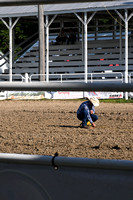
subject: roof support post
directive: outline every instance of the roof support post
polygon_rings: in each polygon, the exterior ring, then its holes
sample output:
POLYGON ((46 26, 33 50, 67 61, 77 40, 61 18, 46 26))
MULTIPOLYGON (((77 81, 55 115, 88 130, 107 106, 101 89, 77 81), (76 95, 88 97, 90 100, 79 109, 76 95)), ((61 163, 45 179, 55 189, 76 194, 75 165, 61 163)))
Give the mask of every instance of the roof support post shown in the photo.
MULTIPOLYGON (((129 10, 125 9, 125 18, 116 10, 115 9, 116 12, 123 21, 124 21, 125 25, 125 83, 128 83, 128 22, 131 18, 133 15, 133 13, 131 13, 128 17, 128 11, 129 10)), ((129 93, 125 92, 125 99, 128 100, 128 94, 129 93)))
POLYGON ((88 76, 88 40, 87 42, 88 34, 87 27, 89 23, 92 19, 93 17, 96 13, 97 12, 93 12, 91 16, 87 19, 87 12, 85 12, 84 15, 84 52, 85 56, 84 59, 85 73, 85 81, 87 84, 88 76))
POLYGON ((122 59, 122 31, 121 18, 120 21, 119 29, 120 35, 120 62, 122 59))
POLYGON ((84 61, 84 26, 82 22, 82 61, 84 61))
MULTIPOLYGON (((116 10, 115 9, 116 12, 123 21, 124 21, 125 25, 125 83, 128 83, 128 22, 131 18, 133 15, 133 13, 131 13, 128 17, 128 11, 129 10, 125 9, 125 18, 116 10)), ((125 96, 126 101, 128 98, 128 94, 126 91, 125 96)))
POLYGON ((49 82, 49 27, 56 17, 58 15, 54 15, 54 16, 50 21, 49 23, 49 20, 48 15, 46 15, 46 21, 45 25, 46 29, 46 82, 49 82))
POLYGON ((12 68, 14 59, 13 52, 13 29, 14 27, 17 23, 19 19, 19 18, 16 19, 14 23, 12 23, 12 18, 9 18, 9 81, 12 82, 12 68))
POLYGON ((84 60, 85 74, 85 81, 87 84, 88 75, 87 77, 88 71, 87 69, 88 65, 88 47, 87 40, 88 36, 86 35, 88 35, 87 28, 87 12, 85 12, 84 15, 84 60))
POLYGON ((13 60, 13 56, 12 53, 13 55, 13 51, 12 36, 12 32, 13 34, 12 29, 12 18, 9 18, 9 81, 12 82, 12 68, 13 60))
POLYGON ((48 19, 48 15, 46 15, 46 82, 49 82, 49 32, 48 19))
POLYGON ((12 59, 14 64, 14 60, 15 56, 14 58, 15 54, 15 51, 14 53, 15 49, 15 40, 14 35, 15 37, 14 28, 12 31, 12 47, 13 55, 12 53, 13 58, 12 59))
POLYGON ((85 79, 86 84, 88 80, 88 40, 87 42, 88 35, 87 26, 92 19, 93 17, 96 13, 97 12, 93 12, 91 16, 87 19, 87 12, 85 12, 84 15, 84 20, 76 13, 74 13, 77 17, 82 23, 84 26, 84 65, 85 79))
MULTIPOLYGON (((128 11, 129 10, 125 9, 125 83, 128 83, 128 11)), ((125 96, 126 101, 128 98, 128 94, 126 91, 125 96)))
POLYGON ((45 42, 44 27, 44 5, 39 5, 38 7, 38 11, 39 27, 39 67, 40 81, 45 81, 45 75, 44 77, 45 73, 45 42))
POLYGON ((1 20, 5 25, 8 29, 9 31, 9 81, 12 82, 12 72, 13 58, 13 41, 12 43, 13 39, 12 40, 13 37, 13 29, 17 22, 18 22, 19 18, 17 18, 13 24, 12 19, 13 18, 9 18, 9 26, 7 23, 4 19, 0 18, 1 20))

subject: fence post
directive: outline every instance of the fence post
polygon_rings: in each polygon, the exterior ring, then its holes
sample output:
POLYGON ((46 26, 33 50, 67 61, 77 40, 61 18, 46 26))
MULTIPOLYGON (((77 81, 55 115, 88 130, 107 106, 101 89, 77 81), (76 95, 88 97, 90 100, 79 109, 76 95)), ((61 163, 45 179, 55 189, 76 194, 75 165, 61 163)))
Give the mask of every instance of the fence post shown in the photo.
POLYGON ((28 73, 25 73, 25 82, 28 83, 28 79, 29 79, 28 73))

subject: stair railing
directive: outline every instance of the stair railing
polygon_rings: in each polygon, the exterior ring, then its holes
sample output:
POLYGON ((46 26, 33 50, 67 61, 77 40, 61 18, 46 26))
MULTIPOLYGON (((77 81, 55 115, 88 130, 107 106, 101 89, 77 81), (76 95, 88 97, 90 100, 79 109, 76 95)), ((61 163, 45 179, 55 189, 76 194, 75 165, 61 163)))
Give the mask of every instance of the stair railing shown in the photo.
MULTIPOLYGON (((15 54, 14 55, 14 59, 15 57, 17 61, 18 58, 18 55, 20 55, 21 57, 22 53, 26 52, 24 51, 26 50, 32 46, 38 39, 38 38, 37 36, 35 40, 34 40, 26 46, 21 50, 19 51, 15 54)), ((33 38, 38 35, 38 32, 35 33, 27 39, 15 47, 14 51, 18 48, 25 44, 33 38)), ((5 59, 5 63, 4 61, 0 66, 1 67, 7 63, 9 64, 9 58, 8 60, 9 52, 9 51, 4 54, 5 55, 0 56, 0 60, 3 59, 5 59)))

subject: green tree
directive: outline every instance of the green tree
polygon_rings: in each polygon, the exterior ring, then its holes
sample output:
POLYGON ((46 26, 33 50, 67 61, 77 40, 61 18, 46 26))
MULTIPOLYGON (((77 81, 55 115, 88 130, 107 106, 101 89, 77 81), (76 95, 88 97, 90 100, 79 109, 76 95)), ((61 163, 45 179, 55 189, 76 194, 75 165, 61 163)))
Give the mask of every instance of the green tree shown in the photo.
MULTIPOLYGON (((14 28, 14 32, 15 46, 17 46, 28 38, 33 34, 38 31, 38 26, 34 22, 33 20, 33 24, 31 20, 30 22, 27 20, 20 19, 17 23, 14 28)), ((0 21, 0 52, 1 50, 4 54, 5 53, 9 51, 9 32, 8 28, 4 25, 2 21, 0 21)), ((18 52, 19 51, 26 45, 28 44, 24 44, 24 45, 16 49, 14 53, 18 52)), ((10 20, 6 19, 7 24, 10 22, 8 21, 10 20)))
POLYGON ((7 28, 3 23, 4 22, 0 21, 0 51, 3 51, 1 52, 6 53, 9 49, 9 32, 7 28))

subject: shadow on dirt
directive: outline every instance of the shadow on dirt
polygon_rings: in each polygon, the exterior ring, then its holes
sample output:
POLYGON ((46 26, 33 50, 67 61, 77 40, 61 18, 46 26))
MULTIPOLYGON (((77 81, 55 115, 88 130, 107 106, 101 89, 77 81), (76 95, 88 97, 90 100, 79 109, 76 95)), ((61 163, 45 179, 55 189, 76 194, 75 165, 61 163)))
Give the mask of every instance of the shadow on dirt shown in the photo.
POLYGON ((49 125, 49 127, 56 127, 69 128, 81 128, 79 126, 75 126, 65 125, 49 125))

